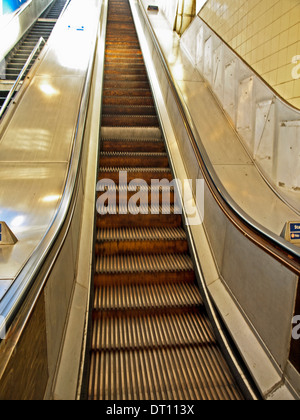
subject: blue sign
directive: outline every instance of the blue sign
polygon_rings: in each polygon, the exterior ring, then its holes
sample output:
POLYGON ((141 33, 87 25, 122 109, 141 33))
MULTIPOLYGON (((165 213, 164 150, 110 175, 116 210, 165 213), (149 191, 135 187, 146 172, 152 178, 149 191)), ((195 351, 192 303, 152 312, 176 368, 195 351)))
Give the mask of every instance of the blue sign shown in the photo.
POLYGON ((19 8, 23 4, 28 0, 0 0, 1 1, 2 1, 3 7, 3 14, 8 14, 13 12, 19 8))
POLYGON ((300 240, 300 223, 291 223, 290 226, 290 234, 291 240, 300 240))

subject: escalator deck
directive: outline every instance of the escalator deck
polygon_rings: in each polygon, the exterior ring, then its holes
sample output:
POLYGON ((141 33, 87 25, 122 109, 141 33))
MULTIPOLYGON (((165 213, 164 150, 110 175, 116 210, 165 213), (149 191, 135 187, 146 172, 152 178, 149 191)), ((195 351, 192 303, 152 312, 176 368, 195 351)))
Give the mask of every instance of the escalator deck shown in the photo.
MULTIPOLYGON (((92 314, 92 332, 89 367, 88 399, 96 400, 240 400, 243 396, 225 360, 217 343, 198 288, 181 216, 176 214, 172 205, 170 215, 164 215, 161 191, 151 191, 151 179, 172 179, 167 154, 128 0, 109 0, 108 21, 106 43, 99 180, 110 179, 115 182, 118 193, 127 189, 127 185, 118 185, 120 171, 127 172, 127 182, 137 178, 145 180, 149 186, 142 191, 147 197, 154 193, 160 194, 160 204, 155 214, 131 214, 119 197, 116 208, 108 214, 97 215, 97 236, 95 252, 94 299, 92 314)), ((129 200, 134 193, 127 191, 129 200)))

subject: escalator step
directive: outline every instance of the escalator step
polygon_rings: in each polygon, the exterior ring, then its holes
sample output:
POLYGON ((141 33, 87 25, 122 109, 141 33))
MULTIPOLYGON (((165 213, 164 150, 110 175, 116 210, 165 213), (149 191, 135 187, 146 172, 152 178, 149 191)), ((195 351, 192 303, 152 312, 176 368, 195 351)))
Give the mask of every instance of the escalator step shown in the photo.
POLYGON ((107 126, 109 127, 113 125, 123 127, 129 126, 130 127, 143 127, 148 126, 159 127, 159 122, 156 116, 142 115, 109 115, 103 114, 102 119, 102 124, 104 127, 107 126))
POLYGON ((89 384, 89 400, 151 400, 158 401, 165 400, 186 401, 209 400, 234 400, 242 398, 234 383, 230 378, 230 373, 223 361, 221 352, 216 348, 212 350, 209 346, 197 345, 162 348, 150 348, 113 351, 91 352, 91 374, 89 384))
POLYGON ((193 264, 191 260, 187 255, 181 254, 155 254, 149 255, 137 254, 135 255, 102 255, 97 257, 96 264, 96 273, 109 273, 113 274, 124 273, 146 273, 169 272, 176 272, 193 271, 193 264))
POLYGON ((102 150, 108 152, 112 151, 129 152, 143 152, 147 150, 152 153, 163 153, 165 149, 164 143, 162 140, 152 139, 102 139, 102 150))
POLYGON ((152 180, 157 179, 161 180, 166 178, 169 182, 173 180, 172 171, 168 168, 156 168, 152 167, 148 168, 142 167, 134 167, 136 168, 128 167, 100 167, 99 176, 99 180, 105 178, 105 179, 109 178, 116 183, 120 182, 119 181, 120 172, 126 172, 128 181, 129 182, 136 179, 142 179, 150 185, 152 180))
POLYGON ((95 288, 94 303, 94 310, 97 311, 126 311, 133 312, 131 311, 146 312, 151 311, 156 313, 159 308, 165 311, 197 307, 202 305, 202 299, 196 285, 189 283, 158 283, 153 284, 109 285, 95 288))
POLYGON ((171 282, 180 282, 184 281, 193 283, 195 279, 192 262, 189 257, 184 254, 128 254, 124 255, 101 255, 96 257, 95 274, 95 285, 112 285, 142 283, 142 284, 171 282))
POLYGON ((136 167, 141 164, 145 167, 151 167, 168 168, 169 164, 168 158, 166 153, 156 153, 134 152, 102 152, 100 156, 100 162, 103 167, 107 166, 111 167, 115 165, 119 165, 123 167, 136 167))
POLYGON ((97 241, 100 242, 102 241, 109 242, 115 241, 119 242, 124 241, 162 241, 179 240, 186 241, 186 235, 185 231, 181 228, 163 228, 159 229, 154 227, 152 228, 130 228, 111 229, 99 230, 97 233, 97 241))
POLYGON ((155 116, 156 118, 156 110, 154 106, 150 106, 118 105, 104 105, 103 110, 103 114, 106 115, 124 115, 122 116, 129 115, 127 116, 134 115, 142 115, 155 116))
POLYGON ((208 323, 206 317, 201 314, 201 311, 191 308, 188 310, 165 310, 165 312, 155 311, 145 314, 139 311, 133 312, 125 315, 121 312, 111 311, 99 311, 94 319, 94 324, 92 346, 93 351, 142 349, 147 348, 164 348, 201 345, 211 347, 215 345, 216 343, 208 323))

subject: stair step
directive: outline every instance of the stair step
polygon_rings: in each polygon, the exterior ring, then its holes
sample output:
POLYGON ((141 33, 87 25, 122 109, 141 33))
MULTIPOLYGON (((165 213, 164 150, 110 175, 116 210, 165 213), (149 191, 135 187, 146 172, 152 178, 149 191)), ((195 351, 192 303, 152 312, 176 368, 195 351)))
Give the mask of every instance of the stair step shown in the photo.
POLYGON ((118 52, 114 53, 116 54, 110 53, 112 54, 106 54, 105 57, 105 62, 108 64, 112 64, 117 65, 120 63, 126 63, 135 65, 136 64, 144 64, 144 61, 142 56, 137 54, 121 54, 118 52))
POLYGON ((136 48, 130 48, 130 46, 129 45, 126 49, 122 48, 118 48, 117 46, 113 45, 112 44, 109 48, 107 47, 105 52, 105 56, 113 56, 117 55, 124 56, 131 56, 136 58, 137 57, 143 58, 141 50, 137 50, 136 48))
POLYGON ((119 206, 127 204, 130 201, 139 199, 140 203, 147 204, 164 206, 169 204, 174 206, 175 194, 173 186, 168 185, 164 186, 149 185, 141 185, 140 181, 135 186, 133 181, 130 185, 107 185, 105 180, 103 185, 97 185, 98 198, 103 198, 98 200, 97 205, 101 206, 101 203, 110 203, 114 203, 119 206))
POLYGON ((144 140, 158 140, 162 141, 162 133, 160 129, 153 127, 133 128, 135 127, 101 127, 101 138, 104 139, 121 140, 119 139, 144 140))
POLYGON ((162 140, 148 139, 149 140, 141 139, 102 139, 102 150, 107 152, 111 151, 130 152, 145 152, 143 151, 162 153, 165 151, 165 145, 162 140))
POLYGON ((145 181, 149 186, 152 180, 159 180, 166 179, 169 181, 173 181, 173 176, 171 170, 168 168, 158 168, 150 167, 152 168, 138 167, 133 168, 131 167, 118 167, 120 168, 112 167, 101 167, 98 180, 105 179, 109 179, 115 182, 115 183, 119 183, 120 172, 127 172, 127 179, 130 183, 132 180, 141 179, 145 181))
POLYGON ((141 284, 159 283, 176 282, 188 282, 193 283, 195 280, 195 274, 193 268, 193 264, 189 256, 185 254, 131 254, 127 255, 102 255, 96 257, 95 278, 95 286, 130 284, 136 283, 141 284))
POLYGON ((173 240, 177 240, 186 241, 186 235, 185 231, 181 228, 159 228, 153 227, 151 228, 131 228, 105 229, 97 231, 97 239, 98 243, 103 242, 112 242, 119 241, 117 242, 146 241, 156 241, 160 240, 164 241, 173 240))
POLYGON ((122 62, 124 63, 118 63, 118 65, 111 63, 106 63, 105 69, 104 71, 104 75, 111 74, 139 74, 146 75, 147 73, 145 67, 143 63, 134 63, 136 64, 130 63, 126 63, 122 62))
POLYGON ((122 71, 122 73, 116 73, 114 74, 110 73, 106 73, 104 77, 104 82, 111 81, 111 80, 120 81, 135 81, 148 82, 148 78, 146 74, 131 74, 125 73, 125 75, 122 71))
POLYGON ((191 258, 186 254, 135 254, 133 255, 115 255, 111 256, 105 255, 98 256, 96 262, 96 274, 103 274, 107 273, 116 274, 128 273, 126 274, 143 273, 178 272, 193 271, 193 264, 191 258))
POLYGON ((156 401, 169 400, 184 400, 189 401, 206 400, 238 400, 243 399, 224 361, 222 354, 215 344, 211 346, 199 344, 193 345, 164 347, 164 348, 135 349, 114 351, 91 351, 91 372, 89 384, 89 400, 105 400, 110 401, 123 400, 127 401, 136 400, 156 401), (215 376, 211 374, 212 367, 218 372, 215 376))
POLYGON ((166 313, 114 316, 113 318, 109 312, 103 312, 93 321, 92 346, 92 350, 120 350, 176 347, 196 345, 209 346, 215 346, 216 342, 210 327, 207 321, 200 311, 196 312, 191 309, 175 313, 166 313))
POLYGON ((102 228, 135 227, 165 227, 170 228, 175 227, 180 227, 182 223, 182 219, 181 214, 175 214, 180 212, 180 209, 175 209, 174 206, 167 206, 170 211, 166 211, 163 215, 163 206, 157 206, 154 212, 151 213, 151 207, 146 206, 142 206, 138 209, 132 206, 128 209, 127 206, 112 206, 108 207, 100 206, 97 202, 97 208, 98 216, 96 222, 97 228, 102 228), (136 214, 139 209, 140 213, 136 214))
POLYGON ((185 233, 182 228, 129 228, 106 228, 97 230, 96 254, 124 254, 126 253, 131 254, 139 252, 144 254, 151 253, 188 253, 188 246, 185 233))
POLYGON ((136 153, 122 152, 102 152, 100 155, 100 163, 102 167, 108 166, 111 167, 118 165, 122 167, 144 167, 148 168, 152 167, 167 168, 169 167, 169 163, 168 158, 166 153, 146 153, 140 152, 136 153))
POLYGON ((103 91, 103 95, 105 96, 120 97, 134 96, 135 97, 151 97, 152 99, 152 93, 150 89, 151 88, 145 89, 137 89, 133 90, 124 88, 120 89, 114 89, 106 88, 104 87, 103 91))
POLYGON ((202 305, 202 299, 198 288, 196 284, 174 283, 167 283, 157 284, 152 284, 110 285, 95 288, 94 301, 94 311, 114 311, 153 310, 160 308, 170 309, 199 306, 202 305))
POLYGON ((115 51, 118 53, 122 52, 126 53, 126 51, 136 52, 136 54, 140 54, 141 50, 139 45, 135 39, 134 38, 128 39, 126 45, 124 45, 120 42, 114 42, 112 38, 110 36, 106 41, 106 48, 108 48, 111 52, 115 51))
POLYGON ((157 116, 141 115, 110 115, 102 114, 102 126, 106 126, 111 127, 111 126, 122 127, 159 127, 159 122, 157 116))
POLYGON ((107 96, 103 98, 103 104, 104 106, 108 105, 129 106, 133 105, 136 106, 154 106, 154 101, 152 97, 134 96, 124 96, 120 97, 116 96, 107 96))
POLYGON ((133 115, 137 115, 156 116, 156 110, 154 106, 149 106, 127 105, 104 105, 102 111, 104 115, 121 115, 125 116, 126 115, 130 116, 133 115))

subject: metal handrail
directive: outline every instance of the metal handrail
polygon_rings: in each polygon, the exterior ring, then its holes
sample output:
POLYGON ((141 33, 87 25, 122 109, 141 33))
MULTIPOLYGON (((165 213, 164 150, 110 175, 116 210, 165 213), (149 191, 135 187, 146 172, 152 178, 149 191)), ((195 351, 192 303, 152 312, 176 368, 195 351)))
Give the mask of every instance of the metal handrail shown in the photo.
POLYGON ((29 66, 35 55, 39 49, 42 43, 46 44, 46 42, 43 37, 40 37, 39 41, 38 42, 32 51, 21 71, 19 75, 11 89, 6 99, 1 108, 0 113, 0 119, 1 119, 14 94, 18 87, 18 86, 22 79, 29 66))
POLYGON ((151 33, 152 38, 166 74, 173 94, 180 113, 183 120, 195 154, 200 166, 203 176, 212 195, 225 215, 234 225, 239 230, 250 240, 297 275, 300 276, 300 252, 299 248, 287 242, 283 238, 279 237, 257 222, 244 212, 232 198, 219 180, 207 154, 189 111, 178 89, 175 81, 161 48, 157 36, 154 31, 149 18, 140 0, 138 0, 140 7, 145 18, 148 23, 148 27, 151 33))

